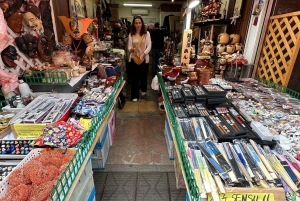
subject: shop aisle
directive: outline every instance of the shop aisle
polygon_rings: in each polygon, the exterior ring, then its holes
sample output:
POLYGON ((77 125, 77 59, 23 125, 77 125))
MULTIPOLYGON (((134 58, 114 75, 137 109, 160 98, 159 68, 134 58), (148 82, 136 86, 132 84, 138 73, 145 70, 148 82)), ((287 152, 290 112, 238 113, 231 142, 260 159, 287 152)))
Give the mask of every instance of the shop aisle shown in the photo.
MULTIPOLYGON (((151 89, 150 85, 153 77, 149 74, 148 83, 148 95, 147 100, 142 100, 137 102, 127 101, 124 108, 117 111, 116 118, 116 132, 113 144, 110 148, 105 170, 101 171, 94 171, 94 178, 96 190, 96 201, 124 201, 128 200, 133 201, 157 201, 164 200, 181 201, 185 200, 186 189, 177 190, 176 186, 176 182, 174 170, 174 161, 169 159, 164 132, 164 118, 158 113, 158 94, 151 89)), ((130 97, 130 84, 126 83, 124 91, 127 97, 130 97)))

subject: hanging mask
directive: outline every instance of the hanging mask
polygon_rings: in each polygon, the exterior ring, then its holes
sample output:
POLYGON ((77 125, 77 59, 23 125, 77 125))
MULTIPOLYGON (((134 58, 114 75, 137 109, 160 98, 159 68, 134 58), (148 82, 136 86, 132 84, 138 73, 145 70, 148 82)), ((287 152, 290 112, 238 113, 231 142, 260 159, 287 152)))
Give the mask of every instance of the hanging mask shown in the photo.
POLYGON ((37 43, 33 35, 29 34, 26 34, 20 37, 15 38, 15 41, 19 50, 25 54, 27 54, 29 57, 34 58, 36 54, 37 48, 37 43))
POLYGON ((10 67, 14 68, 18 65, 13 61, 16 60, 17 60, 17 51, 15 47, 11 45, 10 45, 4 49, 1 53, 1 57, 3 62, 6 67, 10 67))
POLYGON ((7 24, 14 33, 18 33, 20 34, 23 28, 22 19, 22 15, 19 9, 17 12, 16 12, 12 15, 7 18, 7 24))
POLYGON ((41 14, 39 8, 32 3, 30 3, 25 7, 25 11, 22 15, 23 17, 23 21, 29 26, 31 30, 38 31, 42 29, 43 27, 43 25, 41 19, 40 20, 41 14))
POLYGON ((24 0, 0 0, 0 8, 2 9, 4 16, 6 19, 13 14, 18 10, 21 8, 23 1, 24 0))

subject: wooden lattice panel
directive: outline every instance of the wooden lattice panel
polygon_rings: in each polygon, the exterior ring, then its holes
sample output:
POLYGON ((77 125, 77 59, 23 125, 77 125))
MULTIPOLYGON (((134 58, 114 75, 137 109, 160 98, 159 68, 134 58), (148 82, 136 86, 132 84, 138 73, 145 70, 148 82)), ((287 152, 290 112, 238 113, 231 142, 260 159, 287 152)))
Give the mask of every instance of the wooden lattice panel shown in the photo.
POLYGON ((269 23, 267 31, 261 52, 258 66, 256 75, 267 80, 287 86, 288 83, 299 51, 300 30, 300 12, 289 13, 270 17, 269 23))

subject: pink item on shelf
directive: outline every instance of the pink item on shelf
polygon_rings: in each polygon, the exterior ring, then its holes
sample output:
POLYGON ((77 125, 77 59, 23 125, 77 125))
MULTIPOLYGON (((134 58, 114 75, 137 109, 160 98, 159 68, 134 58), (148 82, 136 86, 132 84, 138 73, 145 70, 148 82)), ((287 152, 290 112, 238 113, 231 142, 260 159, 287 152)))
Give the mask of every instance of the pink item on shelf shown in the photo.
POLYGON ((1 8, 0 10, 0 54, 9 44, 9 43, 13 41, 13 39, 9 34, 8 36, 7 31, 6 26, 7 26, 5 22, 3 12, 1 8))
POLYGON ((8 73, 1 69, 0 70, 0 84, 2 85, 2 89, 3 94, 8 94, 9 92, 13 92, 17 87, 18 89, 19 83, 18 76, 16 74, 9 72, 8 73))

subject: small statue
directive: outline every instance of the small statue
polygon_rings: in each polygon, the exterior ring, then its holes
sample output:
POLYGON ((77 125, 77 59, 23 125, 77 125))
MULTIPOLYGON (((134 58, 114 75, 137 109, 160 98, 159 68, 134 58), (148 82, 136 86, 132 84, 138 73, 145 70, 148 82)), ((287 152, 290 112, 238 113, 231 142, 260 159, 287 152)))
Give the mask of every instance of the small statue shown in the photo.
POLYGON ((92 62, 93 60, 94 47, 92 46, 88 46, 86 49, 85 53, 83 57, 83 63, 86 64, 92 62))
POLYGON ((207 55, 212 55, 213 53, 213 41, 212 41, 207 38, 204 43, 202 51, 202 54, 207 55))

